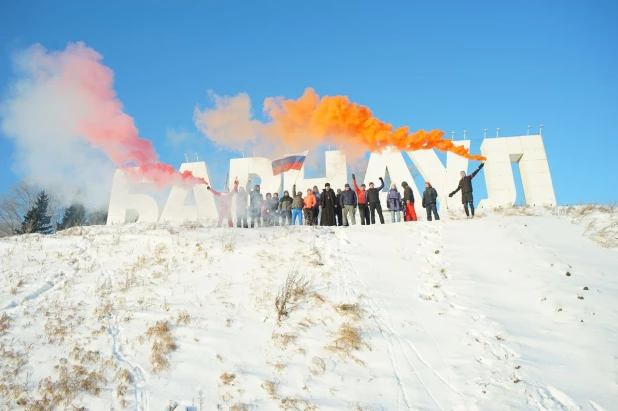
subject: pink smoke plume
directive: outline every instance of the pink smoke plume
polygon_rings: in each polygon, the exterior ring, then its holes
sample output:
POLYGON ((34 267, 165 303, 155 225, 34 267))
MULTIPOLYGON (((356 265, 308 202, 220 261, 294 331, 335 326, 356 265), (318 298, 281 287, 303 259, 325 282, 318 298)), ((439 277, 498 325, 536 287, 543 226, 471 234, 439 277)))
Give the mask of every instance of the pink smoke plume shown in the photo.
POLYGON ((94 147, 103 151, 110 160, 118 167, 137 177, 145 177, 161 187, 180 181, 209 184, 204 179, 193 176, 190 172, 179 173, 172 166, 159 162, 157 154, 150 140, 140 137, 132 117, 123 112, 122 103, 117 97, 113 87, 113 73, 110 68, 101 63, 103 56, 82 42, 69 44, 64 52, 40 53, 30 66, 34 77, 56 76, 62 85, 73 93, 77 93, 87 110, 82 111, 77 122, 78 133, 82 136, 94 147))

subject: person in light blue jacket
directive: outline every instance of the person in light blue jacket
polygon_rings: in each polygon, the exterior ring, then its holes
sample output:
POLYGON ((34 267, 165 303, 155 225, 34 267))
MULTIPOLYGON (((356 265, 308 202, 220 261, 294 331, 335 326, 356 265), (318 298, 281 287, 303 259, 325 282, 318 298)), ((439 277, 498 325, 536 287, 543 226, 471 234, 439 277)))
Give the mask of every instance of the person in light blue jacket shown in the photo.
POLYGON ((400 222, 400 214, 402 210, 402 201, 400 193, 397 190, 396 184, 392 183, 389 191, 387 195, 387 207, 391 214, 391 219, 392 223, 400 222))

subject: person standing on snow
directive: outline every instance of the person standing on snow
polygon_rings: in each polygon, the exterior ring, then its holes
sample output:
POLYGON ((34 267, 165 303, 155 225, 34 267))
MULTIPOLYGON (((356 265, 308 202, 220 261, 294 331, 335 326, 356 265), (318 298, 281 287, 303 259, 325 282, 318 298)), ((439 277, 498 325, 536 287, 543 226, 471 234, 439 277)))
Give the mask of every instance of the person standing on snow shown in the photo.
POLYGON ((238 188, 238 180, 236 177, 234 185, 232 192, 230 192, 229 188, 225 187, 223 194, 208 186, 206 188, 216 196, 220 198, 220 209, 218 222, 217 227, 221 226, 223 219, 227 217, 229 227, 233 227, 233 224, 231 214, 231 203, 232 197, 238 188))
POLYGON ((387 195, 387 207, 391 214, 391 223, 400 222, 400 213, 402 209, 402 203, 401 196, 396 187, 396 184, 392 183, 389 192, 387 195))
POLYGON ((250 190, 249 199, 250 197, 249 213, 251 221, 250 222, 250 227, 253 228, 255 223, 258 227, 261 227, 262 223, 261 219, 262 209, 264 201, 263 195, 260 192, 260 185, 255 185, 254 190, 250 191, 251 178, 249 179, 246 187, 246 191, 249 192, 250 190))
POLYGON ((290 225, 292 217, 292 206, 293 200, 290 196, 288 191, 286 190, 283 195, 279 201, 278 208, 279 215, 281 219, 281 225, 290 225))
POLYGON ((464 207, 465 212, 468 218, 474 218, 473 192, 472 185, 471 181, 476 175, 484 166, 484 161, 479 166, 471 175, 467 176, 464 170, 460 172, 461 179, 458 185, 458 188, 449 194, 449 197, 452 197, 455 193, 461 189, 462 193, 462 203, 464 207), (470 207, 470 213, 468 207, 468 203, 470 207))
POLYGON ((336 218, 335 212, 336 213, 335 207, 337 201, 335 192, 330 188, 330 184, 326 182, 325 188, 320 197, 320 208, 322 212, 321 214, 320 223, 321 226, 332 226, 336 225, 335 217, 336 218))
POLYGON ((236 205, 237 228, 243 227, 246 228, 248 227, 247 214, 247 204, 248 202, 247 193, 243 187, 240 187, 237 192, 236 205))
POLYGON ((342 190, 341 189, 337 189, 336 200, 335 206, 336 224, 337 226, 341 226, 343 225, 342 218, 342 208, 340 204, 340 200, 342 192, 342 190))
MULTIPOLYGON (((298 191, 293 199, 292 206, 292 216, 291 225, 295 225, 296 220, 298 219, 299 225, 303 225, 303 216, 304 200, 302 196, 302 192, 298 191)), ((293 187, 293 192, 296 192, 296 184, 293 187)))
POLYGON ((369 208, 371 216, 371 224, 376 224, 375 219, 375 213, 377 210, 381 224, 384 224, 384 220, 379 196, 379 192, 384 188, 384 182, 382 177, 378 177, 381 182, 381 186, 376 189, 374 186, 373 182, 369 182, 369 188, 367 191, 367 203, 369 204, 369 208))
POLYGON ((431 186, 430 182, 425 182, 425 191, 423 192, 422 205, 426 209, 427 215, 427 220, 432 222, 432 211, 436 220, 440 220, 437 210, 436 204, 438 195, 437 191, 431 186))
POLYGON ((275 192, 272 197, 270 204, 270 212, 272 223, 272 225, 277 226, 281 225, 280 224, 279 204, 279 200, 278 193, 275 192))
POLYGON ((317 186, 313 186, 313 194, 315 198, 316 202, 316 204, 313 211, 313 225, 318 225, 321 217, 321 210, 319 206, 320 204, 320 195, 319 190, 317 186))
POLYGON ((305 220, 305 225, 314 225, 314 216, 313 216, 316 204, 316 199, 311 189, 307 189, 307 194, 304 199, 304 208, 303 208, 305 220))
POLYGON ((346 183, 344 189, 340 195, 339 204, 342 211, 342 222, 344 226, 349 226, 349 219, 351 219, 352 225, 356 224, 355 220, 355 216, 357 204, 357 197, 356 192, 350 189, 350 185, 346 183), (347 215, 350 214, 350 217, 347 215))
POLYGON ((405 221, 417 221, 417 217, 414 206, 414 196, 413 191, 406 181, 401 184, 404 189, 403 201, 403 205, 405 214, 405 221))
POLYGON ((355 177, 355 174, 352 174, 352 178, 354 189, 357 195, 359 214, 361 221, 361 225, 370 225, 369 210, 367 203, 367 192, 365 188, 365 184, 361 184, 360 189, 357 185, 355 177))

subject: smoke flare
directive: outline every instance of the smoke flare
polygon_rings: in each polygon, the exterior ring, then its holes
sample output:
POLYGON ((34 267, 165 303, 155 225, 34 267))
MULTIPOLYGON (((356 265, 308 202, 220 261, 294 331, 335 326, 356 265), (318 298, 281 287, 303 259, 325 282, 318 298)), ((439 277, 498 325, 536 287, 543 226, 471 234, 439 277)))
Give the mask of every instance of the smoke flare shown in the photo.
POLYGON ((97 179, 105 179, 104 175, 109 172, 109 166, 102 167, 106 161, 101 154, 118 167, 137 177, 144 177, 162 187, 176 182, 207 183, 202 179, 196 178, 188 172, 180 173, 171 166, 159 162, 157 154, 150 140, 140 137, 132 117, 124 113, 122 105, 113 88, 114 75, 111 69, 101 63, 103 56, 82 42, 68 44, 64 51, 49 52, 37 44, 25 50, 14 58, 18 76, 9 99, 3 105, 2 118, 2 128, 6 135, 15 141, 17 154, 23 173, 43 183, 62 181, 68 185, 80 179, 80 174, 95 165, 87 159, 96 157, 100 163, 97 171, 90 170, 89 181, 82 181, 82 186, 97 185, 97 179), (63 153, 53 161, 43 159, 46 153, 63 153), (46 171, 33 173, 31 169, 42 168, 42 161, 46 171))
POLYGON ((410 132, 408 127, 395 128, 375 117, 369 108, 352 102, 345 96, 319 96, 312 88, 307 88, 298 100, 268 97, 264 100, 263 111, 269 121, 261 122, 251 119, 249 95, 242 93, 233 97, 212 95, 216 107, 200 111, 197 107, 194 111, 194 121, 197 127, 210 139, 221 145, 234 149, 247 149, 250 143, 257 145, 270 144, 274 149, 284 147, 297 150, 316 148, 320 145, 331 144, 342 147, 350 151, 352 155, 361 155, 364 150, 375 152, 391 146, 403 151, 430 149, 454 153, 472 160, 486 160, 484 156, 470 154, 468 149, 454 144, 450 139, 443 138, 445 132, 438 130, 410 132))

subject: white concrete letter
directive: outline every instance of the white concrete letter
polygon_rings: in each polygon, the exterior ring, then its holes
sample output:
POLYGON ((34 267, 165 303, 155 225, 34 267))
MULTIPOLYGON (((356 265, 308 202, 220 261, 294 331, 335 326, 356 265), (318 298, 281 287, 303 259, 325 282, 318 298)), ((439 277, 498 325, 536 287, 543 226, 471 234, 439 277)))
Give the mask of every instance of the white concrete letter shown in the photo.
MULTIPOLYGON (((229 173, 229 186, 232 190, 234 182, 234 177, 238 176, 239 182, 239 187, 245 187, 249 178, 257 176, 261 179, 260 187, 260 191, 264 196, 268 193, 280 193, 281 185, 281 175, 274 176, 272 169, 272 160, 261 157, 254 157, 252 158, 239 158, 230 160, 229 173)), ((253 189, 253 183, 249 189, 253 189)))
POLYGON ((321 178, 305 179, 305 167, 304 164, 300 171, 292 170, 284 173, 284 181, 285 189, 292 195, 293 184, 296 184, 297 191, 301 191, 304 196, 308 188, 313 188, 314 185, 318 186, 320 193, 327 182, 330 183, 332 189, 336 191, 339 188, 343 190, 344 186, 348 181, 347 172, 346 156, 341 150, 334 150, 332 151, 325 151, 325 164, 326 178, 321 178))
MULTIPOLYGON (((467 171, 468 163, 468 159, 450 152, 447 153, 446 162, 446 167, 444 167, 434 150, 417 150, 407 152, 410 157, 425 181, 429 181, 438 193, 438 200, 440 207, 453 208, 462 203, 460 197, 455 197, 449 198, 447 194, 456 189, 461 178, 460 171, 467 171)), ((463 140, 465 141, 452 142, 457 146, 470 147, 470 140, 463 140)))
POLYGON ((484 166, 488 198, 481 201, 479 207, 511 206, 515 204, 516 198, 516 188, 511 163, 519 163, 520 172, 526 205, 556 205, 556 200, 548 163, 541 134, 526 136, 485 139, 481 146, 481 153, 488 158, 484 166))
MULTIPOLYGON (((206 185, 199 183, 197 184, 177 185, 173 186, 171 190, 161 215, 160 221, 173 221, 180 222, 189 220, 194 221, 211 218, 218 218, 217 210, 213 194, 208 192, 206 185), (195 201, 195 205, 185 205, 187 199, 191 190, 193 190, 195 201)), ((179 172, 190 171, 196 177, 204 178, 205 181, 210 182, 205 162, 194 162, 190 163, 183 163, 180 167, 179 172)))
MULTIPOLYGON (((377 188, 381 184, 378 177, 384 177, 387 169, 392 183, 396 184, 401 194, 403 195, 403 188, 400 186, 403 181, 407 182, 413 191, 415 202, 415 210, 418 216, 422 209, 422 198, 403 157, 402 153, 396 149, 391 147, 387 147, 380 153, 371 153, 369 160, 364 182, 369 189, 369 183, 372 181, 377 188)), ((389 187, 386 187, 387 192, 383 191, 380 194, 381 201, 384 205, 389 187)), ((386 204, 383 208, 386 209, 386 204)))
POLYGON ((130 194, 130 190, 129 181, 125 173, 121 170, 117 169, 114 174, 113 181, 108 209, 107 225, 118 224, 124 224, 126 221, 127 210, 136 210, 139 214, 138 222, 157 222, 159 215, 159 209, 156 201, 151 196, 144 194, 130 194))

